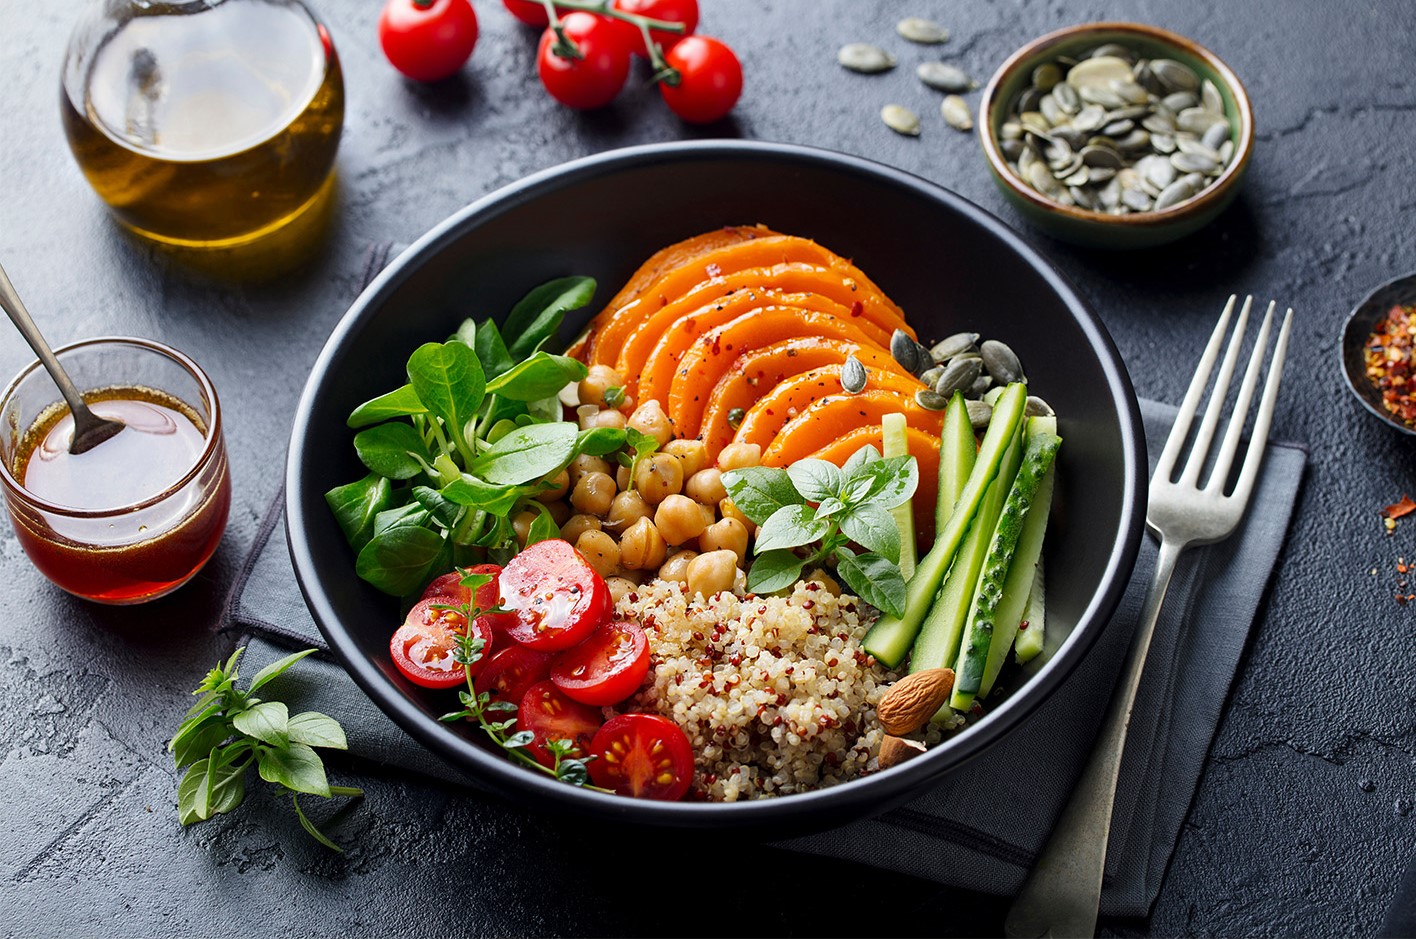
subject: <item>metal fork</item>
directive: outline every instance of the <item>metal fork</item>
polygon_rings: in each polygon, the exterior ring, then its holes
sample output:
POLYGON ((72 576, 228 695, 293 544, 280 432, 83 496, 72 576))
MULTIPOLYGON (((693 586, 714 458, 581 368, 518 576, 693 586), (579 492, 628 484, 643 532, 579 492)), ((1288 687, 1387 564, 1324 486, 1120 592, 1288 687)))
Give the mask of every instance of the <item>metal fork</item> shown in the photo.
POLYGON ((1092 937, 1095 931, 1116 787, 1129 722, 1157 618, 1180 554, 1189 546, 1224 540, 1240 522, 1257 478, 1279 388, 1293 311, 1289 309, 1282 322, 1249 444, 1233 493, 1224 493, 1264 361, 1276 304, 1270 302, 1213 468, 1203 486, 1200 482, 1239 354, 1253 299, 1246 297, 1222 362, 1214 391, 1178 480, 1171 481, 1230 323, 1236 299, 1231 296, 1200 361, 1150 483, 1147 524, 1159 540, 1159 558, 1130 651, 1089 760, 1036 865, 1008 912, 1004 928, 1008 937, 1092 937))

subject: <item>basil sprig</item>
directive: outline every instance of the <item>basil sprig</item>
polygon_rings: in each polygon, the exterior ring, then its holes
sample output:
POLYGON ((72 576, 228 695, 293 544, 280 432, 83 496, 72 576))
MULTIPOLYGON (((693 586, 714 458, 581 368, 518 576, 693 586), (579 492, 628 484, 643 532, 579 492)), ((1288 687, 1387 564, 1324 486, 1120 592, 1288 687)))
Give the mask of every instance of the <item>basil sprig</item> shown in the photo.
POLYGON ((348 418, 358 458, 369 471, 364 478, 330 490, 325 499, 356 555, 357 575, 386 593, 406 597, 417 595, 435 575, 484 558, 506 559, 517 547, 511 519, 528 508, 538 513, 532 527, 533 540, 559 537, 559 530, 537 497, 577 454, 607 455, 623 448, 628 440, 625 429, 601 428, 580 432, 574 423, 561 421, 560 389, 586 376, 586 366, 575 359, 546 352, 541 347, 558 332, 566 312, 588 304, 596 287, 592 278, 567 276, 535 288, 510 311, 501 330, 490 320, 464 322, 447 342, 425 344, 414 351, 407 362, 407 384, 359 405, 348 418))
POLYGON ((786 469, 755 466, 725 472, 721 479, 735 505, 758 526, 754 547, 756 557, 748 573, 748 590, 766 594, 790 587, 806 568, 835 559, 837 572, 852 592, 886 613, 901 616, 906 600, 905 582, 899 567, 901 534, 889 511, 911 499, 918 485, 917 461, 910 455, 883 459, 878 450, 868 445, 853 455, 842 468, 818 459, 802 459, 786 469), (850 544, 866 549, 857 554, 850 544))

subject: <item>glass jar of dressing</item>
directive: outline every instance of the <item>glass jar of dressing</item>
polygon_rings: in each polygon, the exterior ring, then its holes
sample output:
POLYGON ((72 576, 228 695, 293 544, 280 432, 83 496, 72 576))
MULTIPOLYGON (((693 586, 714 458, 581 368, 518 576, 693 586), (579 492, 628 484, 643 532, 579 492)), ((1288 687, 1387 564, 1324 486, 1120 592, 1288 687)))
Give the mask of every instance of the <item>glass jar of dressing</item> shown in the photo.
POLYGON ((299 0, 93 0, 72 33, 62 72, 61 112, 68 143, 87 179, 123 225, 158 242, 190 247, 222 247, 248 243, 285 226, 327 198, 343 120, 344 94, 340 65, 328 32, 299 0))

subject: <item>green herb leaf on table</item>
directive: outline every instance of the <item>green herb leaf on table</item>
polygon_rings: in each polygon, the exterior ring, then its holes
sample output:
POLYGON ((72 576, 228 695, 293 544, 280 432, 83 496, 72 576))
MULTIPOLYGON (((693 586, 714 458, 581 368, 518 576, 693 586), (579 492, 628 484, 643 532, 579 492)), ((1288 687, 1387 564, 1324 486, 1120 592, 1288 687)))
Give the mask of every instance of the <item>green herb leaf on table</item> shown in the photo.
POLYGON ((426 414, 427 410, 411 384, 406 384, 397 389, 372 399, 358 406, 347 419, 347 423, 350 428, 361 428, 399 417, 426 414))
POLYGON ((233 728, 241 733, 278 748, 285 748, 290 742, 288 725, 289 721, 288 709, 285 704, 278 701, 267 701, 255 705, 234 715, 232 719, 233 728))
POLYGON ((319 712, 303 712, 289 718, 288 727, 288 734, 290 741, 308 746, 345 750, 349 747, 346 736, 340 724, 332 718, 319 712))
POLYGON ((591 301, 597 285, 592 277, 572 276, 557 279, 534 288, 515 305, 504 320, 503 335, 511 338, 509 349, 512 358, 519 359, 528 356, 559 330, 566 312, 583 307, 591 301))
POLYGON ((804 504, 805 500, 797 491, 786 471, 778 468, 756 466, 733 470, 722 474, 722 482, 736 506, 755 524, 762 525, 777 511, 787 506, 804 504))
POLYGON ((374 520, 378 513, 388 508, 392 501, 392 488, 388 479, 372 472, 361 480, 330 490, 324 497, 349 544, 356 550, 361 549, 373 535, 374 520))
POLYGON ((326 797, 330 795, 329 787, 322 760, 309 745, 291 742, 285 747, 274 746, 257 749, 257 764, 260 777, 269 782, 277 783, 297 792, 303 792, 326 797))

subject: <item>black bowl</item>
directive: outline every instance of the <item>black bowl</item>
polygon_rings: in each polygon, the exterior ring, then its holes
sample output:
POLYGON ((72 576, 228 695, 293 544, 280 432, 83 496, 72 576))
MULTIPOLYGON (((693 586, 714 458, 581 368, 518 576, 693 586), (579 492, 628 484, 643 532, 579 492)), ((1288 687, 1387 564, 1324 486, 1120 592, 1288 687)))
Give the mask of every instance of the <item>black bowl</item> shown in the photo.
MULTIPOLYGON (((297 410, 287 470, 288 542, 302 590, 319 627, 352 677, 396 723, 469 776, 528 804, 616 820, 689 827, 750 827, 760 834, 834 826, 887 809, 910 798, 1005 734, 1051 694, 1091 648, 1121 596, 1136 557, 1144 516, 1143 436, 1134 393, 1110 337, 1062 276, 999 221, 966 201, 919 178, 856 158, 798 147, 742 142, 706 142, 646 146, 610 152, 536 174, 475 202, 427 234, 389 266, 349 309, 316 362, 297 410), (1009 342, 1021 357, 1036 391, 1055 407, 1064 439, 1055 516, 1045 549, 1049 584, 1047 647, 1012 684, 1017 689, 974 725, 918 759, 861 780, 811 793, 735 804, 656 803, 583 791, 514 765, 480 742, 471 730, 436 722, 449 697, 422 691, 401 678, 388 658, 388 638, 398 618, 397 604, 357 579, 352 556, 321 496, 328 488, 362 476, 344 420, 355 404, 404 382, 405 358, 421 343, 446 336, 463 317, 507 310, 531 286, 572 272, 597 277, 603 301, 653 250, 716 226, 757 222, 816 240, 852 259, 905 309, 922 337, 939 337, 967 327, 1009 342)), ((578 332, 589 312, 565 331, 578 332)))
POLYGON ((1365 409, 1384 423, 1402 433, 1416 436, 1416 429, 1400 421, 1383 406, 1380 392, 1366 375, 1365 350, 1367 340, 1378 322, 1386 316, 1393 306, 1416 304, 1416 273, 1394 279, 1375 289, 1354 308, 1345 325, 1339 349, 1342 367, 1348 386, 1365 409))

